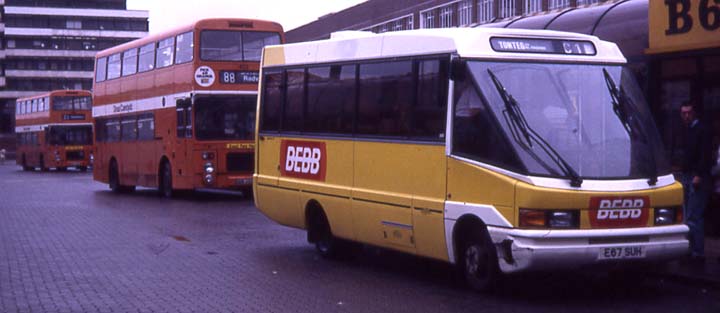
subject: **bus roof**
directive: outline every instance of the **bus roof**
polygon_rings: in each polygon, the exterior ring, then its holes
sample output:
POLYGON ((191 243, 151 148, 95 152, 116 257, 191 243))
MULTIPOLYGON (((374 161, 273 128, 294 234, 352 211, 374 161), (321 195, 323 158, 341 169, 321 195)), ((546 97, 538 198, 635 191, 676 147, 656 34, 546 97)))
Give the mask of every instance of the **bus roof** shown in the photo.
POLYGON ((250 30, 259 28, 267 30, 276 29, 282 33, 282 26, 278 23, 269 21, 253 19, 231 18, 210 18, 198 20, 192 23, 154 34, 103 50, 96 54, 96 58, 100 58, 121 52, 131 48, 138 47, 190 31, 196 28, 216 28, 220 29, 233 28, 238 28, 238 30, 250 30))
POLYGON ((55 90, 47 92, 41 93, 31 96, 17 99, 16 102, 18 102, 36 99, 42 98, 50 96, 92 96, 91 92, 87 90, 55 90))
POLYGON ((536 60, 566 62, 601 63, 626 63, 626 60, 615 43, 600 40, 595 36, 558 31, 492 28, 444 28, 440 29, 424 29, 388 32, 379 34, 362 31, 344 31, 333 34, 330 39, 265 47, 264 66, 273 66, 335 62, 368 59, 374 59, 433 54, 455 53, 462 57, 519 60, 536 60), (539 53, 511 49, 493 50, 492 39, 525 39, 525 42, 535 42, 541 45, 550 44, 554 41, 591 42, 594 46, 595 53, 579 54, 568 54, 561 51, 539 53))

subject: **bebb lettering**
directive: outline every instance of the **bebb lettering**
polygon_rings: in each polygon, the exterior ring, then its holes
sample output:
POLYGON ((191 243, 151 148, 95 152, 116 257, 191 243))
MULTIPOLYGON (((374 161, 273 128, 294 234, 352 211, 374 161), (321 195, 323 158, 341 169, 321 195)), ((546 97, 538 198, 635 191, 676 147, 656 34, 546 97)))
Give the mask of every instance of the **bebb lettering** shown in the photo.
POLYGON ((281 164, 284 164, 281 168, 281 174, 285 176, 318 180, 324 181, 325 177, 325 167, 326 151, 324 142, 313 142, 299 141, 283 140, 281 146, 281 164))
POLYGON ((628 219, 630 218, 635 219, 640 217, 642 213, 642 209, 615 209, 611 210, 607 209, 599 209, 597 215, 597 220, 612 219, 628 219))
POLYGON ((627 199, 616 199, 614 200, 604 199, 600 201, 599 209, 616 208, 643 208, 645 203, 643 199, 633 199, 635 200, 627 199))
POLYGON ((648 208, 650 204, 649 198, 644 196, 634 196, 632 197, 593 197, 590 199, 589 212, 590 225, 595 228, 639 227, 645 225, 649 217, 648 208))
POLYGON ((309 173, 315 175, 319 173, 320 167, 320 162, 322 154, 320 148, 314 148, 298 146, 288 146, 285 164, 285 170, 305 174, 309 173))

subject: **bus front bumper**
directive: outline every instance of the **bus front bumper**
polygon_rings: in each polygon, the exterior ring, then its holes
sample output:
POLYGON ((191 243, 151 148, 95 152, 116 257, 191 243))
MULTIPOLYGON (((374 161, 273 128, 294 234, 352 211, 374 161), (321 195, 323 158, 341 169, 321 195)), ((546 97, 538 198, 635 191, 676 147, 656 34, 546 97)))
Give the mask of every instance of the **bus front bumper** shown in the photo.
POLYGON ((528 230, 488 227, 489 232, 497 248, 499 266, 502 272, 508 273, 533 270, 565 269, 596 265, 663 261, 684 256, 688 253, 689 243, 687 237, 688 227, 684 225, 663 226, 638 228, 580 230, 528 230))

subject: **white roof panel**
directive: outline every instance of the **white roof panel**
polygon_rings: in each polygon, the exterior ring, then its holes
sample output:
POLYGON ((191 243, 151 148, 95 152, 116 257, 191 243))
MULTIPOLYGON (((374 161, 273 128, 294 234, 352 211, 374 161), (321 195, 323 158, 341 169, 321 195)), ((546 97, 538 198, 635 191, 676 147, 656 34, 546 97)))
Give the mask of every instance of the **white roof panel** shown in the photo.
POLYGON ((356 31, 347 31, 336 33, 329 39, 267 47, 266 53, 271 56, 264 61, 265 66, 323 63, 368 59, 400 57, 414 55, 427 55, 449 53, 455 53, 461 57, 476 58, 530 60, 593 63, 627 63, 625 59, 615 43, 600 40, 595 36, 566 32, 538 30, 493 28, 444 28, 440 29, 425 29, 390 32, 379 34, 356 31), (498 52, 492 49, 490 42, 491 37, 560 39, 590 41, 594 44, 597 55, 577 55, 536 53, 498 52))

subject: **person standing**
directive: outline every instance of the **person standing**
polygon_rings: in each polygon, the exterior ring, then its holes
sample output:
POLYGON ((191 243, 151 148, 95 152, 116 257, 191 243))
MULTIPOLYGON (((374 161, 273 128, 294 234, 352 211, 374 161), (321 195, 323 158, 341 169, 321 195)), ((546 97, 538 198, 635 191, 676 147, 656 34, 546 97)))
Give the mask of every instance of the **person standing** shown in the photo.
POLYGON ((697 117, 697 109, 694 103, 688 101, 681 105, 681 118, 684 125, 684 135, 682 167, 682 183, 684 191, 684 200, 683 215, 689 228, 690 254, 691 260, 704 261, 704 211, 707 204, 711 185, 711 175, 712 159, 710 135, 708 128, 697 117))

